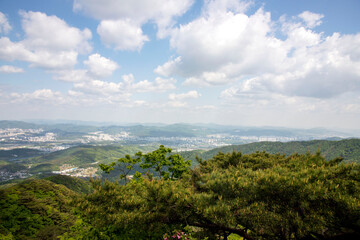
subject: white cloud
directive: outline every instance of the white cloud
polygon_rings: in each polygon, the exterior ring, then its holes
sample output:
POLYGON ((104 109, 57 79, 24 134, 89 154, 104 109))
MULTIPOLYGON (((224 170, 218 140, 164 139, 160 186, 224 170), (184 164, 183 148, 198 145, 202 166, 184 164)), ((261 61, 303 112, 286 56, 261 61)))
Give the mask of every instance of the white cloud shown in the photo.
POLYGON ((198 106, 194 108, 197 110, 212 110, 217 109, 217 107, 213 105, 204 105, 202 106, 198 106))
POLYGON ((2 65, 4 66, 0 66, 0 72, 5 73, 23 73, 24 71, 23 69, 18 67, 7 65, 2 65))
POLYGON ((214 84, 230 82, 235 78, 251 74, 256 74, 264 69, 269 70, 274 70, 279 69, 279 61, 283 61, 288 53, 280 46, 285 44, 271 35, 271 25, 270 14, 260 9, 253 16, 248 16, 243 13, 233 13, 231 11, 213 14, 210 12, 195 20, 174 30, 171 36, 170 44, 180 56, 156 68, 155 72, 167 76, 179 75, 190 79, 189 82, 195 82, 216 83, 214 84))
POLYGON ((165 79, 158 77, 153 81, 143 80, 144 81, 135 82, 135 80, 133 74, 129 74, 127 75, 123 75, 122 77, 123 83, 125 88, 134 92, 164 92, 170 90, 172 90, 176 88, 175 84, 176 80, 172 78, 168 79, 165 79))
POLYGON ((324 16, 323 14, 319 14, 310 12, 308 11, 304 11, 304 12, 298 15, 306 24, 308 26, 306 27, 313 28, 317 26, 321 25, 322 21, 321 20, 324 16))
POLYGON ((8 37, 0 38, 0 59, 8 61, 12 61, 17 60, 29 62, 31 67, 41 67, 49 69, 59 69, 70 68, 76 64, 77 60, 78 53, 74 51, 62 51, 40 50, 33 50, 27 46, 24 42, 12 42, 8 37))
POLYGON ((152 92, 163 92, 177 88, 173 85, 175 84, 176 80, 172 79, 167 79, 157 78, 151 82, 147 80, 136 82, 135 83, 134 76, 131 74, 127 75, 123 75, 122 78, 123 81, 119 82, 109 82, 98 80, 91 80, 86 82, 82 82, 74 83, 74 88, 76 92, 82 92, 87 94, 110 97, 120 97, 124 99, 128 99, 133 93, 152 92))
POLYGON ((360 100, 357 93, 350 92, 327 99, 319 98, 296 96, 290 96, 268 91, 248 93, 242 91, 244 90, 238 87, 231 87, 223 91, 221 95, 221 108, 223 112, 223 118, 230 117, 234 114, 241 118, 241 121, 254 125, 263 125, 266 118, 266 124, 281 126, 289 126, 289 124, 304 127, 308 127, 321 126, 326 127, 343 126, 353 127, 357 128, 357 121, 359 121, 359 113, 360 100))
MULTIPOLYGON (((119 46, 115 44, 121 42, 117 37, 112 34, 119 33, 123 36, 127 37, 136 35, 138 43, 147 41, 143 39, 147 36, 142 35, 142 31, 138 31, 142 25, 149 22, 157 24, 158 30, 158 37, 163 37, 167 36, 169 29, 174 23, 174 18, 183 15, 191 6, 194 2, 194 0, 185 0, 181 1, 175 0, 136 0, 128 1, 106 0, 102 1, 90 0, 75 0, 73 7, 74 11, 83 12, 87 15, 103 21, 98 28, 103 29, 107 29, 108 32, 105 44, 113 44, 121 50, 123 49, 122 44, 119 46), (122 31, 119 29, 115 30, 113 26, 108 26, 111 24, 117 23, 126 29, 122 31), (103 25, 107 23, 107 28, 103 25)), ((140 45, 135 48, 125 48, 128 50, 138 50, 140 45)), ((106 33, 102 32, 102 36, 106 33)))
POLYGON ((140 50, 146 41, 149 41, 149 38, 143 34, 142 30, 137 24, 133 23, 128 20, 102 20, 98 27, 97 31, 100 36, 103 43, 109 47, 113 47, 117 50, 140 50))
POLYGON ((13 42, 8 38, 4 37, 0 39, 0 59, 10 61, 17 60, 29 62, 30 66, 47 68, 48 69, 59 69, 70 68, 76 64, 78 53, 88 53, 92 48, 88 41, 91 39, 91 34, 90 30, 86 28, 82 31, 77 28, 71 27, 64 21, 55 16, 47 16, 46 14, 39 12, 27 12, 21 11, 20 14, 22 18, 22 26, 25 33, 25 39, 18 42, 13 42))
POLYGON ((1 11, 0 14, 0 35, 1 33, 8 34, 11 29, 12 29, 10 25, 6 16, 1 11))
POLYGON ((235 79, 228 78, 226 74, 222 72, 204 72, 198 77, 192 77, 186 78, 185 83, 184 81, 183 85, 191 85, 206 86, 217 85, 221 85, 225 84, 234 80, 235 79))
POLYGON ((213 15, 219 13, 217 14, 221 14, 229 10, 236 13, 242 13, 246 11, 253 3, 252 1, 248 1, 230 0, 205 0, 204 3, 204 7, 203 12, 205 15, 209 15, 209 14, 213 15))
POLYGON ((193 90, 186 93, 176 94, 175 93, 169 94, 169 99, 172 100, 180 100, 192 98, 193 99, 199 98, 202 95, 197 92, 198 91, 193 90))
POLYGON ((27 12, 21 11, 20 14, 22 18, 22 26, 26 36, 24 43, 32 49, 41 49, 57 51, 76 51, 82 53, 86 53, 91 52, 92 48, 88 41, 92 36, 91 31, 86 28, 82 31, 77 28, 69 26, 65 21, 55 16, 48 16, 44 13, 31 11, 27 12))
POLYGON ((182 101, 170 101, 166 104, 169 106, 175 108, 182 108, 187 106, 187 103, 182 101))
POLYGON ((117 63, 111 60, 101 56, 100 54, 93 54, 89 56, 88 60, 84 61, 84 64, 88 66, 89 70, 89 73, 95 77, 100 78, 104 78, 112 75, 115 70, 119 67, 117 63))
POLYGON ((30 93, 21 93, 23 94, 17 93, 11 93, 10 96, 13 102, 23 102, 40 101, 46 103, 62 103, 64 100, 61 93, 56 91, 52 91, 51 89, 40 89, 30 93))
POLYGON ((84 92, 89 94, 108 95, 116 94, 120 93, 124 93, 123 83, 122 85, 121 81, 120 83, 108 82, 97 80, 90 80, 92 81, 78 83, 74 83, 74 87, 76 90, 84 92))
POLYGON ((302 26, 295 25, 293 26, 289 26, 286 30, 287 39, 286 39, 285 43, 288 47, 290 49, 300 48, 309 47, 317 45, 321 42, 321 34, 316 33, 311 30, 306 28, 302 26))
POLYGON ((31 51, 27 50, 23 43, 19 42, 19 43, 10 42, 12 41, 10 39, 6 37, 2 37, 1 39, 0 37, 0 57, 2 60, 11 61, 16 60, 31 61, 31 60, 36 58, 34 54, 31 51))
POLYGON ((289 96, 299 96, 319 98, 331 98, 352 91, 360 91, 360 34, 342 35, 338 33, 327 36, 312 29, 320 24, 324 15, 308 12, 304 12, 295 18, 288 19, 281 17, 278 22, 271 20, 270 13, 260 9, 250 16, 244 13, 246 6, 240 7, 233 6, 233 1, 226 1, 214 0, 206 2, 201 16, 187 24, 179 26, 172 31, 170 41, 171 46, 178 54, 162 65, 157 67, 154 72, 160 75, 168 77, 180 76, 185 78, 184 85, 191 86, 208 86, 236 84, 237 94, 252 95, 262 92, 271 92, 289 96), (278 37, 278 29, 282 30, 282 36, 278 37))
POLYGON ((57 80, 68 82, 85 82, 91 80, 92 80, 92 78, 88 76, 88 70, 82 69, 79 69, 75 70, 66 70, 54 71, 55 75, 53 78, 57 80))
POLYGON ((76 91, 70 90, 69 89, 68 94, 69 96, 78 98, 79 97, 83 96, 84 94, 84 93, 76 91))
POLYGON ((57 80, 68 82, 84 82, 92 80, 96 80, 105 78, 111 76, 115 70, 119 68, 117 63, 96 53, 89 56, 87 60, 84 61, 84 65, 86 65, 88 69, 69 69, 52 71, 55 75, 53 78, 57 80))
POLYGON ((172 90, 176 88, 175 84, 176 82, 176 80, 172 78, 168 79, 158 77, 152 82, 145 80, 141 81, 132 85, 131 84, 131 89, 135 90, 137 92, 164 92, 170 90, 172 90))
POLYGON ((174 59, 170 60, 164 64, 160 66, 159 66, 153 71, 156 73, 163 76, 168 77, 174 74, 177 70, 178 65, 180 65, 182 64, 182 60, 180 55, 179 57, 178 57, 174 59))

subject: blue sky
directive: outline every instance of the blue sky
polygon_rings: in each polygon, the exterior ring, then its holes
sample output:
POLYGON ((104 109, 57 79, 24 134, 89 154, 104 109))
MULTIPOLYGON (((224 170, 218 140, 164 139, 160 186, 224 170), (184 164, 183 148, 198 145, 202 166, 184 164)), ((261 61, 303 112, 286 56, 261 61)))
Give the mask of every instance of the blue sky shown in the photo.
POLYGON ((227 0, 182 0, 134 0, 130 1, 102 0, 0 0, 0 119, 60 119, 116 122, 209 123, 255 126, 354 128, 359 129, 360 115, 360 19, 360 1, 354 0, 287 0, 249 1, 227 0))

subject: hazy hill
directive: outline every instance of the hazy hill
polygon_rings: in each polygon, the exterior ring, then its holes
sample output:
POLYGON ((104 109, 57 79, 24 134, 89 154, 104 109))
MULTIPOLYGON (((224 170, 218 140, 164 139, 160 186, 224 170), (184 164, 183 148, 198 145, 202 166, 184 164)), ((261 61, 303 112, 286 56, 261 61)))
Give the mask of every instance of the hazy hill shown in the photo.
POLYGON ((38 126, 37 124, 29 123, 21 121, 14 121, 4 120, 0 120, 0 128, 12 128, 29 129, 38 128, 38 126))
POLYGON ((22 148, 16 148, 18 149, 6 150, 0 150, 0 160, 5 160, 5 161, 14 159, 18 159, 32 157, 44 154, 44 152, 36 149, 22 148))
POLYGON ((289 155, 296 152, 301 154, 309 151, 314 154, 319 148, 322 155, 328 160, 341 156, 345 161, 350 162, 360 162, 360 139, 346 139, 348 140, 332 141, 324 140, 302 141, 288 142, 284 143, 280 142, 261 142, 239 145, 233 145, 217 148, 207 151, 201 151, 197 150, 188 152, 181 153, 182 156, 189 159, 194 160, 196 155, 204 159, 208 159, 214 156, 219 152, 223 152, 225 153, 235 151, 240 151, 244 154, 252 153, 258 151, 265 151, 272 154, 279 153, 289 155))
MULTIPOLYGON (((319 147, 323 156, 329 160, 340 156, 344 157, 345 161, 360 162, 360 139, 347 139, 349 140, 332 141, 322 140, 304 141, 288 142, 284 143, 280 142, 261 142, 239 145, 232 145, 213 149, 208 151, 198 150, 186 152, 181 152, 182 156, 187 159, 194 160, 196 155, 204 159, 208 159, 215 155, 220 151, 223 152, 240 151, 245 154, 252 153, 258 151, 265 151, 269 153, 279 153, 289 155, 295 152, 300 153, 305 153, 308 151, 315 153, 319 147)), ((116 160, 128 154, 132 155, 139 151, 146 152, 156 149, 158 145, 148 146, 132 146, 110 145, 101 146, 84 145, 73 147, 66 149, 31 158, 25 159, 21 164, 31 164, 30 173, 46 172, 58 170, 60 165, 69 164, 78 167, 96 167, 101 163, 107 164, 116 160)), ((16 168, 20 167, 17 164, 16 168)))
POLYGON ((92 132, 101 131, 108 134, 116 134, 125 131, 131 133, 132 136, 143 137, 196 137, 205 136, 211 134, 225 134, 241 136, 253 136, 258 137, 262 136, 283 137, 300 137, 305 139, 318 138, 323 139, 329 137, 356 137, 360 134, 358 131, 354 131, 345 133, 341 131, 320 128, 308 129, 300 129, 276 127, 256 127, 234 126, 227 126, 212 124, 188 124, 180 123, 167 125, 159 124, 116 125, 106 125, 100 126, 97 124, 84 122, 76 123, 62 123, 46 122, 30 123, 19 121, 12 121, 2 120, 0 123, 0 128, 6 128, 37 129, 41 128, 47 132, 52 132, 56 133, 58 138, 63 139, 69 139, 81 137, 83 135, 92 132))
POLYGON ((141 151, 145 152, 154 150, 157 147, 153 146, 130 146, 110 145, 102 146, 82 145, 50 153, 45 155, 27 159, 26 162, 28 164, 32 164, 31 172, 36 173, 36 172, 51 171, 58 170, 59 166, 64 164, 68 164, 73 165, 77 167, 88 167, 92 166, 97 167, 101 163, 109 163, 114 161, 128 154, 132 155, 137 152, 141 151))

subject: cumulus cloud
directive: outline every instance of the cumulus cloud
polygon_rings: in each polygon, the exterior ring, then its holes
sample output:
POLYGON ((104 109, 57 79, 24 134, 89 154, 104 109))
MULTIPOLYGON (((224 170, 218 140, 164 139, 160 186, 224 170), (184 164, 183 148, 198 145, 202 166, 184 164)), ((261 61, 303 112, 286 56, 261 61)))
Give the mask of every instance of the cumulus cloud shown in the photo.
POLYGON ((9 61, 18 60, 29 62, 32 66, 41 67, 49 69, 59 69, 70 68, 76 64, 78 53, 86 53, 90 52, 92 48, 89 42, 92 36, 90 30, 86 28, 83 30, 70 26, 63 20, 55 16, 47 16, 45 13, 28 11, 30 12, 19 11, 22 18, 22 27, 25 33, 25 39, 18 42, 13 42, 8 38, 4 37, 0 39, 0 59, 9 61))
POLYGON ((122 83, 107 82, 98 80, 94 80, 87 82, 75 83, 74 85, 74 89, 90 94, 101 95, 111 95, 121 93, 125 93, 122 83))
POLYGON ((87 69, 71 69, 59 70, 53 71, 54 75, 54 79, 67 82, 86 82, 92 80, 96 80, 105 78, 111 76, 115 70, 119 68, 119 65, 115 62, 96 53, 89 56, 88 59, 83 62, 87 69))
POLYGON ((213 15, 219 13, 217 14, 221 14, 224 12, 231 10, 232 12, 241 13, 245 12, 253 3, 252 1, 248 1, 228 0, 205 0, 204 3, 204 7, 203 12, 205 15, 209 15, 209 14, 213 15))
POLYGON ((98 1, 93 0, 89 1, 85 0, 74 0, 73 10, 77 12, 82 12, 101 21, 98 27, 97 31, 100 36, 102 41, 105 45, 112 46, 118 50, 140 50, 145 42, 149 40, 147 36, 143 34, 141 26, 147 23, 155 23, 158 29, 157 36, 162 38, 167 36, 171 28, 175 23, 174 18, 182 15, 190 8, 194 1, 195 0, 186 0, 182 1, 172 0, 143 0, 121 1, 112 0, 98 1))
POLYGON ((10 96, 13 102, 23 102, 40 101, 50 103, 60 103, 64 101, 63 97, 61 93, 56 91, 52 91, 51 89, 40 89, 30 93, 11 93, 10 96))
POLYGON ((81 53, 86 53, 90 52, 92 48, 88 41, 92 36, 91 31, 85 27, 84 31, 74 27, 69 26, 65 21, 55 16, 48 16, 45 14, 40 12, 36 12, 28 11, 30 12, 19 11, 22 18, 22 27, 25 33, 26 37, 24 41, 25 44, 33 49, 47 49, 64 51, 68 50, 77 51, 81 53))
POLYGON ((53 78, 57 80, 63 81, 66 82, 85 82, 93 79, 88 75, 88 70, 84 69, 77 69, 75 70, 59 70, 54 72, 55 74, 53 78))
POLYGON ((0 72, 3 73, 23 73, 24 71, 23 69, 18 67, 7 65, 2 65, 4 66, 0 66, 0 72))
POLYGON ((187 106, 187 103, 182 101, 170 101, 166 104, 169 106, 173 108, 182 108, 187 106))
POLYGON ((112 75, 115 70, 119 67, 117 63, 111 60, 101 56, 100 54, 93 54, 89 56, 88 60, 84 61, 84 64, 88 66, 90 74, 98 78, 102 78, 107 77, 112 75))
POLYGON ((172 100, 177 100, 190 99, 192 99, 190 98, 195 99, 201 96, 202 95, 197 92, 197 91, 194 90, 190 91, 186 93, 174 94, 176 93, 169 94, 169 99, 172 100))
POLYGON ((4 33, 5 34, 9 33, 9 32, 11 29, 11 27, 8 21, 6 16, 1 11, 0 14, 0 34, 4 33))
POLYGON ((178 94, 173 93, 169 94, 168 99, 169 97, 169 101, 167 104, 168 106, 178 108, 182 108, 188 106, 187 102, 184 101, 187 99, 195 99, 200 97, 202 95, 197 92, 198 91, 193 90, 186 93, 182 93, 178 94))
POLYGON ((153 81, 151 82, 147 80, 145 80, 135 83, 132 86, 131 84, 131 89, 135 90, 137 92, 164 92, 170 90, 172 90, 176 88, 175 84, 176 82, 176 80, 172 78, 168 79, 160 78, 162 77, 158 77, 153 81))
POLYGON ((172 57, 169 61, 157 67, 154 72, 162 76, 171 77, 180 76, 185 78, 184 85, 195 86, 235 85, 237 95, 253 95, 262 92, 271 92, 289 96, 298 96, 318 98, 331 98, 352 91, 360 91, 360 34, 342 35, 338 33, 327 36, 320 32, 315 32, 314 27, 319 26, 324 15, 307 11, 289 19, 282 17, 276 21, 272 20, 270 13, 261 8, 252 15, 246 13, 246 5, 240 6, 233 5, 238 1, 213 0, 205 2, 201 16, 185 25, 181 25, 172 31, 170 39, 170 46, 177 52, 177 56, 172 57))
POLYGON ((153 81, 143 80, 144 81, 135 82, 134 76, 131 74, 127 75, 122 75, 122 82, 109 82, 98 80, 92 80, 85 82, 74 83, 74 87, 75 91, 82 92, 88 94, 108 96, 114 96, 119 94, 127 98, 131 96, 133 93, 146 92, 162 92, 174 89, 176 88, 175 85, 176 79, 167 79, 157 78, 153 81))
POLYGON ((125 88, 133 92, 163 92, 177 88, 175 87, 176 80, 172 78, 168 79, 166 79, 158 77, 153 81, 143 80, 144 81, 135 82, 135 79, 132 73, 127 75, 123 75, 122 77, 123 83, 125 88))
POLYGON ((358 93, 348 92, 333 98, 312 98, 300 96, 292 96, 266 91, 260 91, 251 93, 247 92, 245 93, 237 87, 230 87, 223 91, 221 95, 222 108, 224 113, 223 118, 229 117, 234 113, 245 122, 256 125, 263 124, 264 117, 267 123, 272 123, 272 125, 287 126, 289 123, 304 127, 324 126, 331 127, 338 125, 339 121, 344 126, 348 124, 356 127, 359 120, 359 100, 358 93), (226 112, 226 109, 231 110, 226 112))
POLYGON ((271 27, 270 14, 260 9, 253 16, 248 16, 243 13, 223 12, 214 14, 211 12, 185 25, 183 25, 173 31, 170 41, 171 47, 175 49, 180 56, 174 60, 171 60, 163 65, 156 68, 155 72, 166 76, 179 75, 189 79, 188 82, 207 83, 224 83, 233 81, 233 79, 249 74, 255 74, 265 69, 270 70, 279 68, 278 62, 273 60, 278 60, 282 61, 286 56, 287 52, 281 47, 284 43, 269 34, 271 27))
POLYGON ((324 16, 323 14, 319 14, 310 12, 308 11, 304 11, 304 12, 298 15, 306 24, 308 26, 306 27, 313 28, 317 26, 321 25, 322 21, 321 20, 324 16))
POLYGON ((178 57, 174 59, 170 60, 162 65, 157 67, 154 71, 156 73, 163 76, 168 77, 171 75, 175 74, 177 70, 178 66, 182 64, 182 60, 180 55, 179 57, 178 57))
POLYGON ((78 53, 75 51, 63 51, 39 50, 33 50, 27 46, 24 42, 12 42, 8 37, 0 38, 0 59, 8 61, 12 61, 17 60, 29 62, 31 67, 40 67, 48 69, 59 69, 70 68, 76 64, 77 60, 78 53))
POLYGON ((97 28, 97 32, 100 36, 103 43, 109 47, 113 47, 117 50, 141 50, 141 49, 146 41, 149 41, 149 38, 145 35, 144 35, 140 26, 127 20, 103 20, 97 28))

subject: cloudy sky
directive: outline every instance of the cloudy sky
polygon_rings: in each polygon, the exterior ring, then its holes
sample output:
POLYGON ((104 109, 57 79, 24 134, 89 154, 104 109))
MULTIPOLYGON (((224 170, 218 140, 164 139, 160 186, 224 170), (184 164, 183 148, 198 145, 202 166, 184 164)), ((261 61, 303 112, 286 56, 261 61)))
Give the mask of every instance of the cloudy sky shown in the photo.
POLYGON ((253 126, 360 128, 360 0, 248 0, 50 0, 0 0, 0 119, 60 119, 115 122, 210 123, 253 126))

